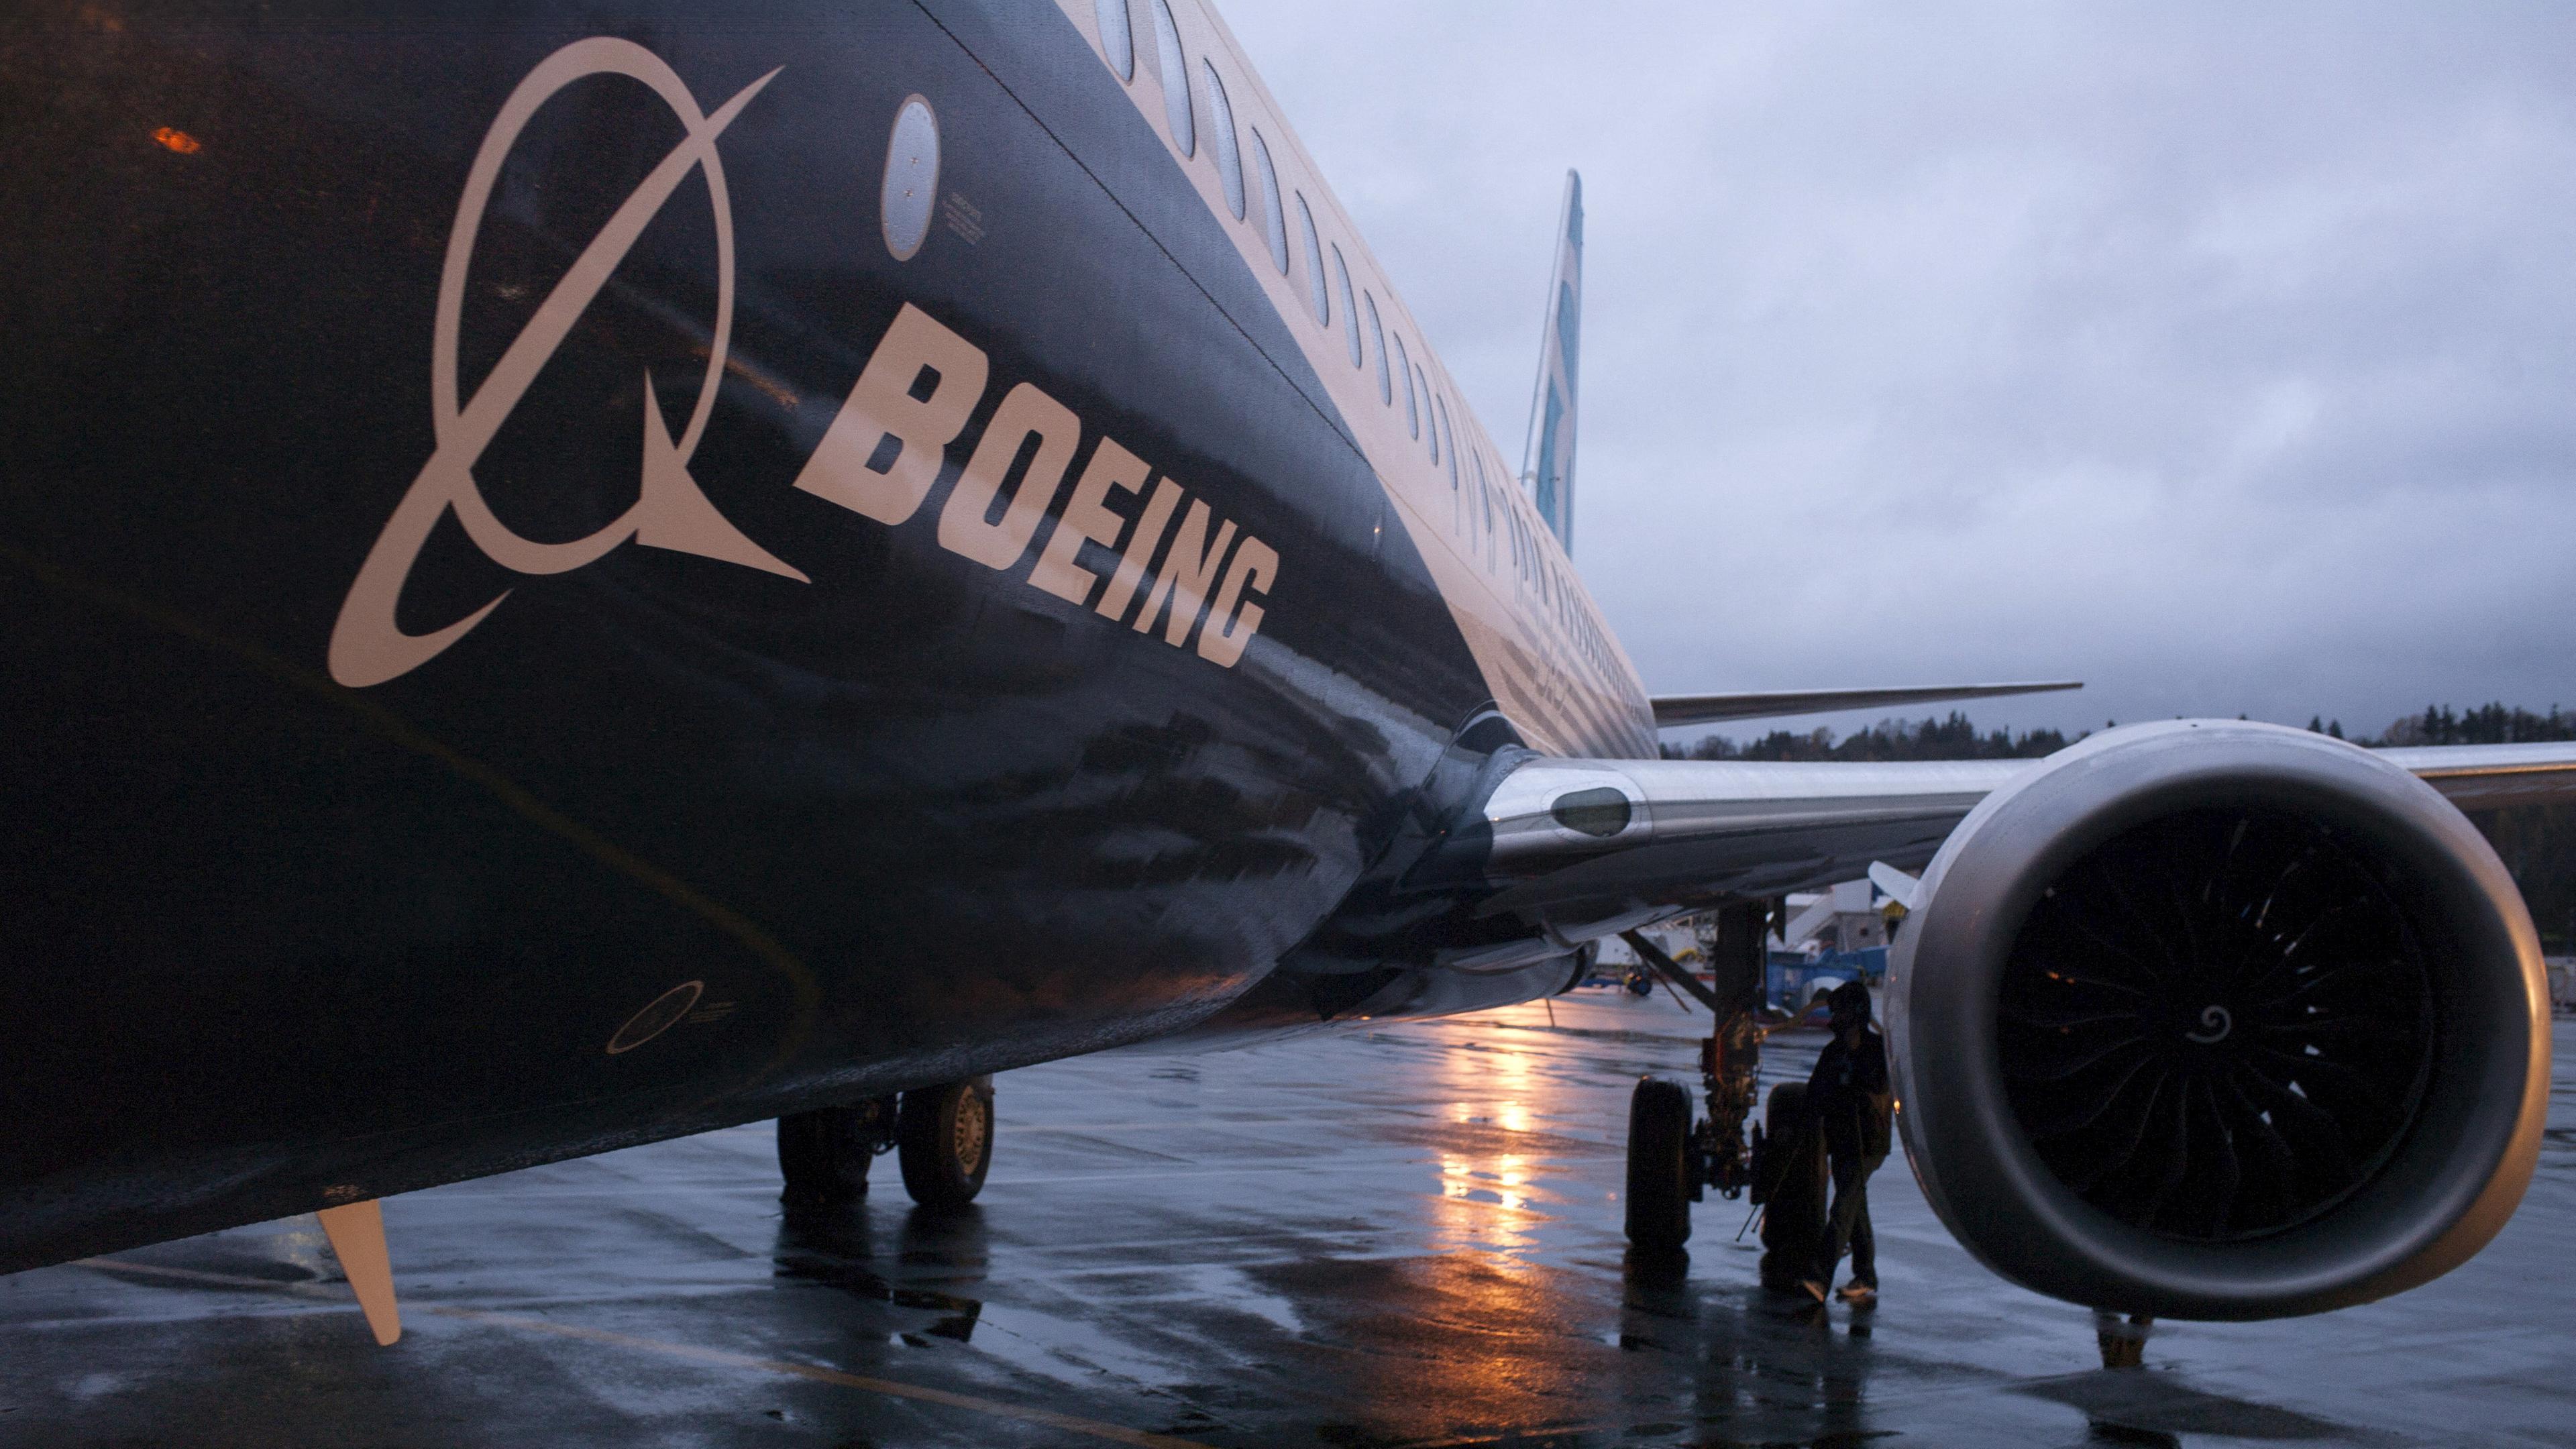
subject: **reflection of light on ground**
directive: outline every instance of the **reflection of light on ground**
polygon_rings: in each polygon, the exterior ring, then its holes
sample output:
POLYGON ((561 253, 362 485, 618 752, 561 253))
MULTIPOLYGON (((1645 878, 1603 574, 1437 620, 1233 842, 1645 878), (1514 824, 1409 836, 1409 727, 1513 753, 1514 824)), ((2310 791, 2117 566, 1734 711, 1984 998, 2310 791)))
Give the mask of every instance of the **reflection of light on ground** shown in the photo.
POLYGON ((1440 1157, 1440 1191, 1434 1201, 1432 1244, 1437 1251, 1467 1254, 1501 1275, 1516 1276, 1528 1267, 1526 1255, 1539 1248, 1536 1228, 1550 1218, 1533 1207, 1524 1189, 1529 1180, 1528 1160, 1517 1156, 1478 1159, 1445 1152, 1440 1157))
POLYGON ((1532 1196, 1524 1190, 1532 1181, 1531 1159, 1521 1154, 1504 1154, 1492 1159, 1490 1168, 1477 1166, 1473 1160, 1452 1154, 1442 1154, 1442 1196, 1473 1201, 1485 1201, 1510 1210, 1533 1209, 1532 1196))
POLYGON ((1569 1245, 1592 1243, 1599 1224, 1617 1217, 1594 1192, 1598 1087, 1568 1072, 1562 1040, 1542 1035, 1552 1024, 1534 1005, 1504 1021, 1501 1013, 1423 1028, 1415 1039, 1438 1047, 1420 1059, 1421 1099, 1442 1104, 1432 1117, 1429 1151, 1415 1161, 1434 1170, 1424 1245, 1430 1253, 1404 1270, 1413 1298, 1405 1304, 1401 1331, 1358 1359, 1384 1375, 1369 1397, 1387 1439, 1478 1440, 1501 1436, 1501 1427, 1566 1426, 1585 1422, 1597 1384, 1575 1369, 1566 1352, 1568 1323, 1551 1295, 1569 1245))
POLYGON ((1491 1125, 1515 1132, 1526 1132, 1534 1129, 1538 1120, 1527 1101, 1511 1100, 1500 1102, 1478 1102, 1462 1101, 1449 1104, 1449 1120, 1459 1124, 1491 1125))
POLYGON ((1560 1170, 1536 1144, 1512 1140, 1542 1130, 1550 1088, 1537 1055, 1512 1047, 1506 1034, 1474 1032, 1452 1039, 1453 1046, 1436 1057, 1437 1087, 1449 1105, 1443 1114, 1452 1130, 1437 1153, 1439 1173, 1434 1226, 1435 1242, 1445 1250, 1469 1253, 1489 1268, 1507 1275, 1526 1271, 1528 1255, 1538 1247, 1538 1229, 1554 1220, 1544 1207, 1555 1199, 1537 1184, 1542 1175, 1560 1170))

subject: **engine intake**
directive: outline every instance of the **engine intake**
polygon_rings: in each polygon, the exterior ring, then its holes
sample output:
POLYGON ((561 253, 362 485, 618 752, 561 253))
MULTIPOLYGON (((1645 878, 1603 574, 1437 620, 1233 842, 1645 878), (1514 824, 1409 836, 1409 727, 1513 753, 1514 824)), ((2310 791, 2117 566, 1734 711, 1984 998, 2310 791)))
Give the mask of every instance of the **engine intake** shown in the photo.
POLYGON ((2314 1312, 2366 1301, 2427 1281, 2475 1254, 2513 1212, 2534 1168, 2547 1098, 2550 1020, 2537 940, 2514 883, 2476 829, 2432 788, 2369 752, 2304 732, 2239 722, 2176 722, 2109 731, 2061 752, 1980 804, 1939 851, 1892 957, 1888 1012, 1904 1143, 1929 1199, 1956 1236, 1991 1267, 2030 1288, 2094 1307, 2180 1318, 2252 1319, 2314 1312))

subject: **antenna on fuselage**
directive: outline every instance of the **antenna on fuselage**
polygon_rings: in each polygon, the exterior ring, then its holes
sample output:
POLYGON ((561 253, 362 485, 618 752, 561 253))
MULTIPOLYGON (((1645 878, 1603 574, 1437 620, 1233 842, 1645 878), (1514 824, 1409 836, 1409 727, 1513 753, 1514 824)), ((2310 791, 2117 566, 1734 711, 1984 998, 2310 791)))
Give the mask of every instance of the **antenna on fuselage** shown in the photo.
POLYGON ((1569 169, 1557 237, 1558 247, 1542 332, 1540 361, 1527 434, 1521 479, 1539 514, 1567 552, 1571 554, 1580 307, 1581 303, 1582 202, 1579 173, 1569 169))

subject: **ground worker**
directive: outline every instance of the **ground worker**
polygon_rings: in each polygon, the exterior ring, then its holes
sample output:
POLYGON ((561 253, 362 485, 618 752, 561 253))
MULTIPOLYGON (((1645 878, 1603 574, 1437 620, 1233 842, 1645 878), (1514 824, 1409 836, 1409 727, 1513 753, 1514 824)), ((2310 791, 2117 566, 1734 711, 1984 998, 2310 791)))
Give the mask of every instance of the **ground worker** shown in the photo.
POLYGON ((1867 1179, 1887 1157, 1891 1148, 1892 1098, 1884 1041, 1871 1027, 1871 1000, 1865 984, 1852 980, 1834 989, 1828 998, 1832 1039, 1822 1050, 1808 1084, 1807 1105, 1821 1127, 1828 1158, 1833 1196, 1825 1234, 1819 1243, 1814 1271, 1801 1286, 1820 1303, 1826 1301, 1837 1264, 1847 1250, 1851 1258, 1851 1277, 1839 1296, 1855 1305, 1874 1301, 1877 1294, 1873 1234, 1866 1199, 1867 1179))

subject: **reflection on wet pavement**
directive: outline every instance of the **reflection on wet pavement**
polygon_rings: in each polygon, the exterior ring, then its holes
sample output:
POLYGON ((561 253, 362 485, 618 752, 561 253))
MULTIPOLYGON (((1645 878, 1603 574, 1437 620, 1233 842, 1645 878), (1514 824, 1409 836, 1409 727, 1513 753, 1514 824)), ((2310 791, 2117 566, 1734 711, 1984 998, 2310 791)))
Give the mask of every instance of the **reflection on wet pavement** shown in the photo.
MULTIPOLYGON (((765 1124, 403 1197, 385 1208, 409 1331, 393 1350, 373 1346, 309 1217, 0 1280, 0 1445, 646 1444, 979 1445, 1627 1445, 2576 1444, 2576 1318, 2552 1289, 2576 1237, 2576 1083, 2561 1077, 2539 1180, 2518 1220, 2486 1255, 2425 1291, 2326 1318, 2265 1325, 2159 1325, 2140 1372, 2100 1371, 2090 1313, 2001 1285, 1950 1242, 1899 1165, 1872 1184, 1886 1298, 1874 1312, 1766 1298, 1742 1203, 1702 1203, 1687 1262, 1631 1261, 1618 1234, 1626 1089, 1640 1071, 1688 1072, 1697 1024, 1667 1000, 1588 994, 1539 1007, 1186 1058, 1127 1054, 1062 1063, 1001 1078, 999 1157, 982 1202, 948 1220, 914 1212, 887 1162, 871 1199, 847 1210, 782 1215, 765 1124)), ((1803 1076, 1817 1039, 1775 1038, 1769 1075, 1803 1076)))

